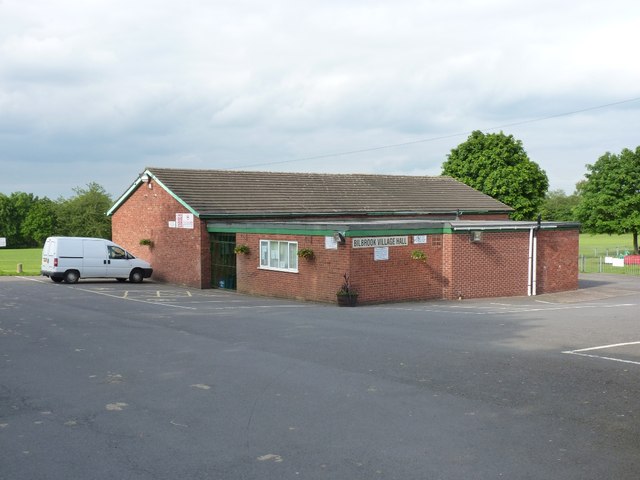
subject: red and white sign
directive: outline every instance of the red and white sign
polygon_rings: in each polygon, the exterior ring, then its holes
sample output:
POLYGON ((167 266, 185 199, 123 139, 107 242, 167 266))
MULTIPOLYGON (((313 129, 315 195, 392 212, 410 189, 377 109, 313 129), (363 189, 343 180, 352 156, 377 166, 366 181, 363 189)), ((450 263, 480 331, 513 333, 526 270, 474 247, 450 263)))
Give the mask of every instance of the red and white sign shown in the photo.
POLYGON ((194 218, 193 214, 189 213, 176 213, 176 228, 193 229, 194 227, 194 218))

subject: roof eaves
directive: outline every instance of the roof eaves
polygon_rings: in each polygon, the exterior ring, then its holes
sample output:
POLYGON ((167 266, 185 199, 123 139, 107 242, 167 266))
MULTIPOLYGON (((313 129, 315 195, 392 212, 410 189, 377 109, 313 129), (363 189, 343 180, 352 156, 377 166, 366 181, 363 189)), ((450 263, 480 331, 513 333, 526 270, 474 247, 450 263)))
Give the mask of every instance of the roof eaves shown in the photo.
POLYGON ((118 209, 133 193, 139 186, 142 182, 142 178, 143 174, 138 176, 138 177, 124 194, 119 197, 119 198, 111 207, 107 212, 106 215, 109 216, 113 215, 118 209))
POLYGON ((131 186, 114 204, 107 212, 106 215, 109 216, 113 215, 128 198, 139 188, 140 184, 144 182, 143 177, 146 175, 153 180, 166 191, 179 203, 197 217, 199 218, 201 214, 184 201, 170 189, 155 175, 148 169, 144 169, 146 170, 138 176, 131 186))
POLYGON ((174 199, 188 210, 197 217, 200 218, 201 214, 176 194, 169 188, 156 176, 148 169, 144 171, 149 175, 149 176, 155 180, 155 182, 171 195, 174 199))

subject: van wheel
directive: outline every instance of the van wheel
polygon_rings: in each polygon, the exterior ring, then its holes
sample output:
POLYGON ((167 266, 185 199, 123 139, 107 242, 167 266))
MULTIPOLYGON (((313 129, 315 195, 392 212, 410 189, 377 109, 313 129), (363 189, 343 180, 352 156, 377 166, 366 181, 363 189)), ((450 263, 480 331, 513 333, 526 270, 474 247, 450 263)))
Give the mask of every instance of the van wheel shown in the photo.
POLYGON ((65 271, 64 280, 66 283, 73 284, 78 282, 80 276, 78 272, 74 270, 70 270, 66 272, 65 271))
POLYGON ((143 277, 143 272, 139 269, 134 269, 130 274, 129 279, 131 283, 140 283, 143 281, 144 275, 143 277))
POLYGON ((51 277, 51 280, 56 283, 59 283, 63 281, 63 278, 61 277, 51 277))

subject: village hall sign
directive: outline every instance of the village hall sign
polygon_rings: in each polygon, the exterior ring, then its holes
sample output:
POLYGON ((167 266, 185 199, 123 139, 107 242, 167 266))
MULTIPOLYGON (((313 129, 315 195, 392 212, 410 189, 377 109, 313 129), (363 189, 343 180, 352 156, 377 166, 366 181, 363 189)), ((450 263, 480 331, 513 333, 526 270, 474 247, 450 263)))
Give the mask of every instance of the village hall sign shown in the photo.
POLYGON ((386 237, 370 237, 352 238, 352 248, 375 248, 380 247, 403 246, 408 246, 408 236, 388 236, 386 237))

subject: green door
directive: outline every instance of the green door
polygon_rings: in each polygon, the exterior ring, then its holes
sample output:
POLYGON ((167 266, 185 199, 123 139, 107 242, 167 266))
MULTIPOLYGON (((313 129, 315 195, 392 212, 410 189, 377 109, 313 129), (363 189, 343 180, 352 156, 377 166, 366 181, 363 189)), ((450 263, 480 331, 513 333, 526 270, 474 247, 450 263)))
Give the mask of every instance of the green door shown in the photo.
POLYGON ((235 233, 213 233, 211 236, 212 288, 219 288, 236 289, 236 256, 234 252, 236 238, 235 233))

